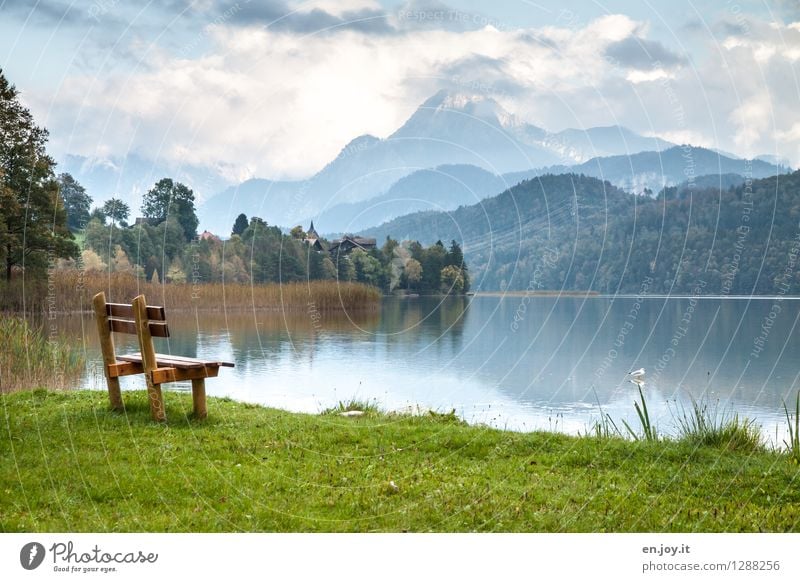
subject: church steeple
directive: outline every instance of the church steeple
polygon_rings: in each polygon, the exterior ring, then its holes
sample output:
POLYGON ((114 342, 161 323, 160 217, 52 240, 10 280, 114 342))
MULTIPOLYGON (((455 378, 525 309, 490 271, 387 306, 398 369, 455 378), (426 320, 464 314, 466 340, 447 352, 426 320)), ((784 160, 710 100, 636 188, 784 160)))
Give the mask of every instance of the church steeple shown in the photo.
POLYGON ((306 236, 307 239, 319 239, 319 236, 314 227, 313 220, 312 220, 306 236))

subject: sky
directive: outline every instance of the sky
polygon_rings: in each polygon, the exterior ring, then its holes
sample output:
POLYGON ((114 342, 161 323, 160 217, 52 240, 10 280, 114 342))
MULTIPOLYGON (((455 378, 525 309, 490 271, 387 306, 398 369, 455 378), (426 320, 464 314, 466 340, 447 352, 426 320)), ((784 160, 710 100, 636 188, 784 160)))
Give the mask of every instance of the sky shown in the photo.
POLYGON ((441 89, 490 96, 520 119, 552 131, 619 124, 643 134, 750 156, 772 153, 800 167, 800 0, 609 0, 605 1, 453 0, 163 0, 159 2, 123 2, 119 0, 0 0, 0 65, 38 121, 50 130, 49 151, 57 160, 68 154, 117 159, 132 153, 151 161, 211 167, 234 183, 253 177, 280 179, 307 177, 322 168, 352 139, 364 133, 386 138, 426 99, 441 89))

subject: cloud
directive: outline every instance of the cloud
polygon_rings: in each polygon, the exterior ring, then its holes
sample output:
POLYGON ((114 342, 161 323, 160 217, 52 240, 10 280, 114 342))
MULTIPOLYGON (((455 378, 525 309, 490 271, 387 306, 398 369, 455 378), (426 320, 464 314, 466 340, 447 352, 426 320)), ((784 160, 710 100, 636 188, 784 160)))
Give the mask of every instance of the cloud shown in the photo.
POLYGON ((231 22, 248 26, 263 25, 273 30, 289 31, 304 34, 335 30, 354 30, 367 33, 389 33, 395 30, 387 21, 387 15, 384 11, 369 7, 332 13, 315 6, 310 9, 292 9, 288 4, 278 1, 269 2, 251 2, 235 5, 230 10, 232 15, 231 22))
POLYGON ((788 23, 800 21, 800 2, 797 0, 775 0, 775 7, 778 13, 784 15, 788 23))
MULTIPOLYGON (((68 75, 51 104, 51 94, 38 98, 38 112, 50 112, 45 124, 51 129, 51 143, 62 150, 91 156, 100 151, 123 155, 130 150, 169 162, 211 166, 228 163, 230 172, 240 177, 294 178, 307 176, 323 167, 353 138, 363 133, 386 137, 399 127, 423 101, 442 88, 492 94, 503 107, 533 124, 555 131, 568 127, 623 125, 643 133, 690 137, 696 143, 753 154, 777 150, 800 166, 800 138, 776 120, 795 118, 798 88, 791 47, 797 47, 800 30, 751 22, 748 35, 726 45, 709 38, 707 55, 693 68, 685 57, 648 37, 646 24, 622 15, 608 15, 580 26, 548 26, 521 31, 488 24, 464 31, 442 25, 403 28, 391 16, 372 29, 354 25, 353 14, 373 14, 380 9, 368 0, 345 0, 336 10, 326 1, 247 3, 241 10, 202 29, 203 51, 166 51, 155 45, 134 52, 140 60, 132 66, 101 75, 68 75), (762 45, 775 48, 761 62, 754 47, 762 45)), ((413 6, 437 7, 429 2, 413 6)), ((223 5, 214 4, 215 16, 223 5)))
POLYGON ((43 25, 66 24, 88 20, 89 16, 87 12, 69 4, 55 0, 39 0, 33 4, 24 0, 4 0, 0 5, 0 18, 4 15, 22 19, 30 18, 32 22, 43 25))
POLYGON ((622 66, 644 71, 656 68, 671 67, 685 64, 686 59, 664 47, 661 43, 631 36, 609 45, 604 53, 622 66))

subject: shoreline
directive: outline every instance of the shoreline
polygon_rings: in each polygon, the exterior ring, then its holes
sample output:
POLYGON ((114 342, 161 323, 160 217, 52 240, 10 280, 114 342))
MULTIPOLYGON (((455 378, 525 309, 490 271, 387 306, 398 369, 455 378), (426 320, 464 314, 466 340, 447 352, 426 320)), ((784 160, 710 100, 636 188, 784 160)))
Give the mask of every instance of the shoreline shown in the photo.
POLYGON ((793 301, 800 300, 800 295, 716 295, 664 294, 645 294, 641 295, 631 294, 603 294, 593 291, 536 291, 532 292, 524 291, 479 291, 466 294, 471 297, 556 297, 614 299, 642 299, 646 300, 661 299, 735 300, 754 300, 793 301))
POLYGON ((168 531, 197 532, 254 531, 291 532, 413 531, 594 532, 677 532, 796 531, 800 526, 800 493, 795 486, 800 469, 787 453, 672 440, 636 441, 603 435, 571 436, 546 432, 518 433, 465 424, 450 414, 392 415, 366 407, 362 415, 341 416, 356 402, 317 414, 293 413, 209 396, 209 419, 202 421, 191 418, 191 394, 166 392, 167 425, 151 422, 145 390, 124 392, 125 413, 110 412, 107 393, 91 391, 49 391, 40 389, 0 395, 9 425, 0 435, 0 453, 12 455, 25 472, 0 474, 0 486, 9 493, 0 501, 5 531, 168 531), (30 434, 37 434, 37 446, 20 446, 30 434), (24 490, 25 505, 17 501, 24 490))

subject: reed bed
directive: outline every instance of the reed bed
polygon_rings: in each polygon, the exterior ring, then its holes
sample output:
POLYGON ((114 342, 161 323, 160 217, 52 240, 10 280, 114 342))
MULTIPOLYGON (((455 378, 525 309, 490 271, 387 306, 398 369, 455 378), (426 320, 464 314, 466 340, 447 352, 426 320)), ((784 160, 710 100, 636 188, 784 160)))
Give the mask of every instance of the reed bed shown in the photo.
POLYGON ((11 316, 1 316, 0 321, 0 335, 3 339, 0 343, 0 392, 9 392, 18 390, 44 387, 62 389, 70 385, 83 371, 85 362, 83 352, 72 343, 62 337, 48 333, 48 327, 46 323, 36 326, 30 324, 22 318, 11 316))
POLYGON ((86 273, 75 270, 51 272, 46 278, 24 281, 20 278, 0 284, 0 310, 24 313, 67 313, 91 310, 91 299, 98 291, 104 291, 108 302, 129 303, 136 295, 144 293, 151 304, 161 304, 172 310, 221 309, 268 309, 278 311, 293 311, 314 312, 339 311, 352 312, 378 309, 382 293, 376 288, 356 283, 342 283, 332 280, 280 284, 166 283, 150 283, 127 273, 86 273))
POLYGON ((761 433, 757 425, 752 419, 740 418, 738 414, 727 415, 723 412, 719 414, 716 406, 710 406, 708 402, 704 401, 699 402, 692 397, 690 410, 681 407, 681 412, 677 419, 680 435, 686 441, 696 445, 713 446, 730 450, 753 451, 762 449, 764 445, 761 433))

